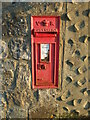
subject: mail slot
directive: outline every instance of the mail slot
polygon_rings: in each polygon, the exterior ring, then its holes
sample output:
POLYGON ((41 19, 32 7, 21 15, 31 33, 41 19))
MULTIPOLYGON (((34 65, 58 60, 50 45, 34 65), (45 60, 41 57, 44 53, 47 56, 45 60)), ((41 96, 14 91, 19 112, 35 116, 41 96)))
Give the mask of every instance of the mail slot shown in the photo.
POLYGON ((58 86, 58 77, 59 59, 59 35, 60 17, 58 16, 32 16, 31 19, 31 47, 32 65, 32 88, 57 88, 58 86))

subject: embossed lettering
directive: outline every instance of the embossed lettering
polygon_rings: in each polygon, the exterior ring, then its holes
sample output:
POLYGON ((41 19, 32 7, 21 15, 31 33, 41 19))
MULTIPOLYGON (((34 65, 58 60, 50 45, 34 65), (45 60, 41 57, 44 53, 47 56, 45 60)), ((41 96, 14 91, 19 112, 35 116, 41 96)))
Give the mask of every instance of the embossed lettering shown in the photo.
POLYGON ((39 26, 40 24, 40 22, 38 21, 36 21, 36 25, 39 26))

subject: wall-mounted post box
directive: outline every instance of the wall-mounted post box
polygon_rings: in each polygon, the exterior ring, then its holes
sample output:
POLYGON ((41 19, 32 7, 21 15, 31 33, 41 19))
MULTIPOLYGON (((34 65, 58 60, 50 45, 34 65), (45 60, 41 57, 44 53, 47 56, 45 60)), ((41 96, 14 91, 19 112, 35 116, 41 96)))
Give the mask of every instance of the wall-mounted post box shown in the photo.
POLYGON ((59 31, 60 21, 60 17, 56 16, 32 16, 31 19, 31 47, 32 65, 32 87, 35 88, 57 88, 58 86, 58 77, 59 59, 59 31))

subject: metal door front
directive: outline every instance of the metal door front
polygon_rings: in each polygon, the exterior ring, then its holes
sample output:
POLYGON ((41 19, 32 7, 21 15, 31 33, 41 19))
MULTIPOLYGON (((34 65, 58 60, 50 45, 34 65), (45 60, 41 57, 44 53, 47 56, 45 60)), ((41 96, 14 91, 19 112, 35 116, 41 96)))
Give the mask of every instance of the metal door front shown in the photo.
POLYGON ((54 56, 55 52, 54 54, 55 49, 54 46, 55 48, 54 44, 46 43, 40 43, 42 44, 37 44, 35 48, 36 48, 36 53, 37 51, 36 56, 36 85, 41 85, 45 86, 49 85, 47 86, 53 85, 54 81, 54 75, 53 77, 54 73, 54 67, 55 57, 54 59, 55 54, 54 56))

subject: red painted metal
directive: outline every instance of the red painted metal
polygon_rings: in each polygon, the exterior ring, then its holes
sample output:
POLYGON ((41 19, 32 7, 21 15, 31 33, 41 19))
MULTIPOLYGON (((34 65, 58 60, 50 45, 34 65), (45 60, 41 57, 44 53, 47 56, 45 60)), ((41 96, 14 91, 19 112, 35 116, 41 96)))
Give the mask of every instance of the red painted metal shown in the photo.
POLYGON ((56 16, 32 16, 31 19, 31 47, 32 65, 32 88, 57 88, 58 86, 58 77, 59 59, 59 35, 60 29, 59 31, 60 21, 60 17, 56 16))

